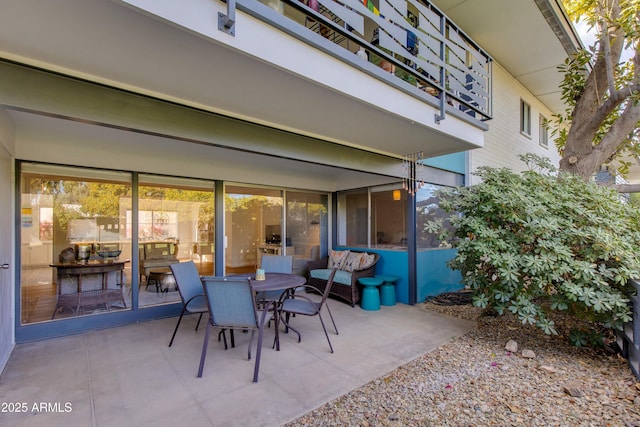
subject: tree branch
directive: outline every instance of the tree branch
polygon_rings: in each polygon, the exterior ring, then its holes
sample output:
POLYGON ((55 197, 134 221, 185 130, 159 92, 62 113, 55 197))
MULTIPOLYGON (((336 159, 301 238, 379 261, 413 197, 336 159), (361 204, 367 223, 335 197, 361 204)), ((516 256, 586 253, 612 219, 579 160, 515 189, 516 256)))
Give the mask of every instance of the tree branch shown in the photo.
POLYGON ((600 142, 594 149, 600 158, 605 159, 611 157, 620 146, 620 142, 627 138, 628 135, 632 133, 640 121, 640 105, 636 105, 630 100, 625 109, 609 129, 600 142))
POLYGON ((614 184, 616 185, 611 185, 611 188, 615 189, 617 192, 622 193, 628 194, 629 193, 640 193, 640 184, 614 184))
MULTIPOLYGON (((597 2, 597 7, 599 11, 600 18, 598 21, 600 36, 600 41, 604 58, 607 86, 610 93, 615 92, 615 83, 613 67, 613 61, 610 42, 611 38, 610 31, 611 31, 610 26, 606 19, 607 15, 601 0, 597 2)), ((611 8, 612 21, 618 17, 619 17, 620 11, 619 7, 615 1, 611 8)), ((615 31, 613 31, 613 36, 615 36, 615 31)))
POLYGON ((606 118, 610 114, 634 92, 640 91, 640 84, 638 81, 619 90, 612 92, 609 98, 607 98, 597 110, 593 116, 593 120, 599 123, 603 122, 606 118))
POLYGON ((608 34, 608 40, 611 44, 608 58, 603 49, 607 42, 601 43, 594 64, 588 77, 581 95, 574 107, 572 124, 566 146, 570 147, 574 143, 576 147, 583 147, 579 150, 588 150, 599 127, 598 123, 603 121, 617 105, 614 99, 613 103, 607 103, 607 99, 608 67, 612 64, 617 64, 623 51, 624 41, 624 34, 622 28, 618 27, 612 32, 608 34), (597 115, 598 119, 590 120, 597 115))

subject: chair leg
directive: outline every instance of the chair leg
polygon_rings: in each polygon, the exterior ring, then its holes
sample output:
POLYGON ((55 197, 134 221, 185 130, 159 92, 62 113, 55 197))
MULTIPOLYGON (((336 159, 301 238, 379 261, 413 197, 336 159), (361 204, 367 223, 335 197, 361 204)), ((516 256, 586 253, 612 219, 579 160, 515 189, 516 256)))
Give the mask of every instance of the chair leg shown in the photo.
POLYGON ((272 347, 276 349, 276 351, 280 351, 279 338, 279 316, 280 312, 276 311, 275 303, 274 306, 274 316, 275 330, 274 343, 272 347))
MULTIPOLYGON (((259 369, 262 345, 263 335, 263 327, 259 328, 258 339, 256 354, 256 359, 254 369, 253 383, 257 383, 258 381, 259 369)), ((255 331, 252 331, 252 337, 253 339, 253 335, 255 331)))
POLYGON ((222 336, 225 348, 226 351, 228 348, 225 329, 221 329, 218 335, 218 340, 219 342, 222 336))
MULTIPOLYGON (((276 306, 276 304, 274 301, 273 306, 273 311, 268 311, 273 313, 273 315, 269 317, 269 319, 267 322, 268 327, 270 328, 270 324, 273 319, 275 326, 275 333, 274 340, 272 345, 272 349, 276 349, 276 351, 280 351, 278 334, 279 322, 278 317, 279 313, 276 306)), ((263 319, 265 315, 263 313, 263 319)))
POLYGON ((175 328, 171 339, 169 345, 169 347, 171 347, 180 324, 185 311, 185 307, 184 306, 180 316, 175 328))
MULTIPOLYGON (((268 313, 268 310, 264 310, 261 320, 259 324, 258 339, 256 354, 256 358, 254 370, 253 382, 257 384, 258 380, 259 370, 262 346, 265 317, 268 313)), ((278 325, 278 318, 275 305, 274 303, 274 313, 276 313, 275 322, 275 342, 279 351, 278 325)), ((255 330, 254 330, 251 337, 250 342, 250 348, 251 344, 255 330)))
POLYGON ((334 327, 335 332, 336 330, 336 335, 339 335, 339 333, 333 317, 328 304, 325 303, 325 307, 326 307, 329 314, 334 327))
MULTIPOLYGON (((200 314, 195 330, 197 331, 202 318, 204 313, 200 313, 200 314)), ((335 327, 335 324, 334 325, 335 327)))
MULTIPOLYGON (((252 330, 251 333, 251 335, 248 347, 248 360, 252 359, 251 358, 251 349, 253 341, 255 334, 255 330, 252 330)), ((260 347, 260 342, 259 345, 260 347)))
POLYGON ((320 313, 318 311, 318 316, 320 320, 326 337, 330 347, 331 353, 334 353, 334 351, 327 331, 323 320, 320 313))
POLYGON ((285 327, 285 333, 290 329, 294 331, 298 336, 298 342, 301 342, 301 336, 300 332, 296 329, 292 327, 288 324, 288 320, 286 315, 284 318, 280 315, 279 317, 285 327))
POLYGON ((199 367, 197 377, 202 377, 202 374, 208 346, 209 337, 211 326, 210 322, 207 322, 207 325, 203 345, 199 367))

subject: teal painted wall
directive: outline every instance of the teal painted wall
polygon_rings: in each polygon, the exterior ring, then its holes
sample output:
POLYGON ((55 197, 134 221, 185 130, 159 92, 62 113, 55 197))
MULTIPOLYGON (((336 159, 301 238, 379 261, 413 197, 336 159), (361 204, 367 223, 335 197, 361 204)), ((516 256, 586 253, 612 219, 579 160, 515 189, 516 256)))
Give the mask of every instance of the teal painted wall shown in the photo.
POLYGON ((423 160, 423 163, 426 165, 449 171, 455 172, 461 174, 466 174, 466 156, 465 152, 460 152, 447 155, 430 158, 423 160))
POLYGON ((376 265, 376 274, 391 275, 396 276, 400 279, 396 283, 396 295, 397 301, 405 304, 409 304, 409 292, 408 269, 408 253, 405 251, 384 251, 378 250, 376 251, 367 249, 367 251, 379 253, 380 259, 376 265))
POLYGON ((459 271, 452 270, 447 267, 446 263, 455 256, 455 249, 435 249, 429 250, 419 251, 417 255, 417 302, 422 304, 427 296, 434 296, 446 292, 450 292, 462 289, 461 278, 459 271))
MULTIPOLYGON (((417 252, 417 302, 422 304, 427 296, 433 296, 443 293, 463 289, 460 272, 449 269, 445 263, 455 255, 455 249, 437 249, 417 252)), ((407 251, 389 251, 359 248, 339 247, 338 250, 351 249, 358 251, 376 252, 381 257, 376 266, 376 274, 393 275, 399 278, 396 284, 396 295, 398 302, 409 304, 408 257, 407 251)))
POLYGON ((400 279, 396 283, 396 297, 398 302, 409 304, 409 298, 408 265, 408 255, 406 251, 390 251, 378 250, 367 248, 359 248, 339 247, 335 250, 353 249, 355 251, 365 251, 371 253, 376 253, 381 257, 376 265, 376 274, 393 275, 400 279))

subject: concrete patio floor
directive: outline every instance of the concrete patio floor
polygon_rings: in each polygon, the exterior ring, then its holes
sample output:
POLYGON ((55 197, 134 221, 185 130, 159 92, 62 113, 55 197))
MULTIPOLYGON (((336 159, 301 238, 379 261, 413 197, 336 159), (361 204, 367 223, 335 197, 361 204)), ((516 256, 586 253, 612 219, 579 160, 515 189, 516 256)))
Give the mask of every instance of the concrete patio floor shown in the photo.
POLYGON ((197 316, 185 317, 172 347, 167 346, 177 318, 162 319, 67 337, 17 345, 0 379, 0 403, 4 405, 0 418, 0 426, 185 426, 280 426, 430 351, 473 328, 472 323, 431 312, 420 306, 398 305, 368 312, 336 301, 328 301, 340 332, 337 336, 325 311, 325 316, 335 353, 331 354, 318 319, 298 316, 291 321, 302 333, 302 341, 298 344, 294 333, 281 334, 281 352, 272 351, 273 325, 266 331, 258 384, 252 383, 254 360, 247 361, 247 346, 250 334, 236 333, 236 348, 227 350, 212 336, 202 379, 196 377, 205 329, 204 320, 199 330, 194 332, 197 316), (27 412, 15 412, 17 403, 27 412))

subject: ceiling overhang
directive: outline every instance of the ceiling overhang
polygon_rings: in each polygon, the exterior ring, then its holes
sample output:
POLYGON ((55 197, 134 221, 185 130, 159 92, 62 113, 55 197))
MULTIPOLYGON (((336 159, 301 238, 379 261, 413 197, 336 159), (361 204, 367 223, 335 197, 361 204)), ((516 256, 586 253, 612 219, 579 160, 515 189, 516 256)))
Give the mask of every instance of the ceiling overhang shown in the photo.
MULTIPOLYGON (((423 151, 427 157, 463 151, 483 145, 483 127, 472 126, 453 116, 449 117, 438 126, 428 126, 405 115, 399 115, 287 70, 125 5, 119 0, 61 0, 54 2, 31 0, 6 0, 0 18, 0 57, 21 63, 164 100, 331 142, 398 157, 416 151, 423 151)), ((552 110, 560 109, 557 66, 567 54, 554 31, 538 8, 542 0, 521 0, 505 2, 501 0, 438 0, 436 4, 517 79, 552 110)), ((404 106, 416 100, 378 80, 360 74, 366 79, 362 90, 385 93, 387 103, 404 106)), ((423 103, 412 111, 418 116, 433 117, 433 108, 423 103)), ((344 72, 346 64, 337 63, 336 79, 344 72)), ((224 9, 224 2, 204 2, 212 7, 224 9)), ((176 13, 190 13, 182 5, 176 13)), ((315 52, 307 46, 306 53, 315 52)))
MULTIPOLYGON (((429 157, 481 147, 483 143, 483 129, 452 117, 444 120, 442 126, 427 126, 421 121, 424 116, 433 122, 434 108, 354 69, 348 72, 362 75, 364 91, 385 91, 389 105, 403 105, 414 102, 418 107, 413 112, 418 119, 392 112, 284 69, 125 5, 121 1, 89 0, 60 0, 54 3, 34 0, 6 0, 0 18, 0 57, 13 61, 215 113, 377 153, 400 157, 407 153, 422 151, 429 157)), ((224 8, 224 2, 205 2, 213 7, 224 8)), ((345 69, 333 71, 336 79, 345 69)), ((317 55, 313 48, 306 46, 306 51, 317 55)))

